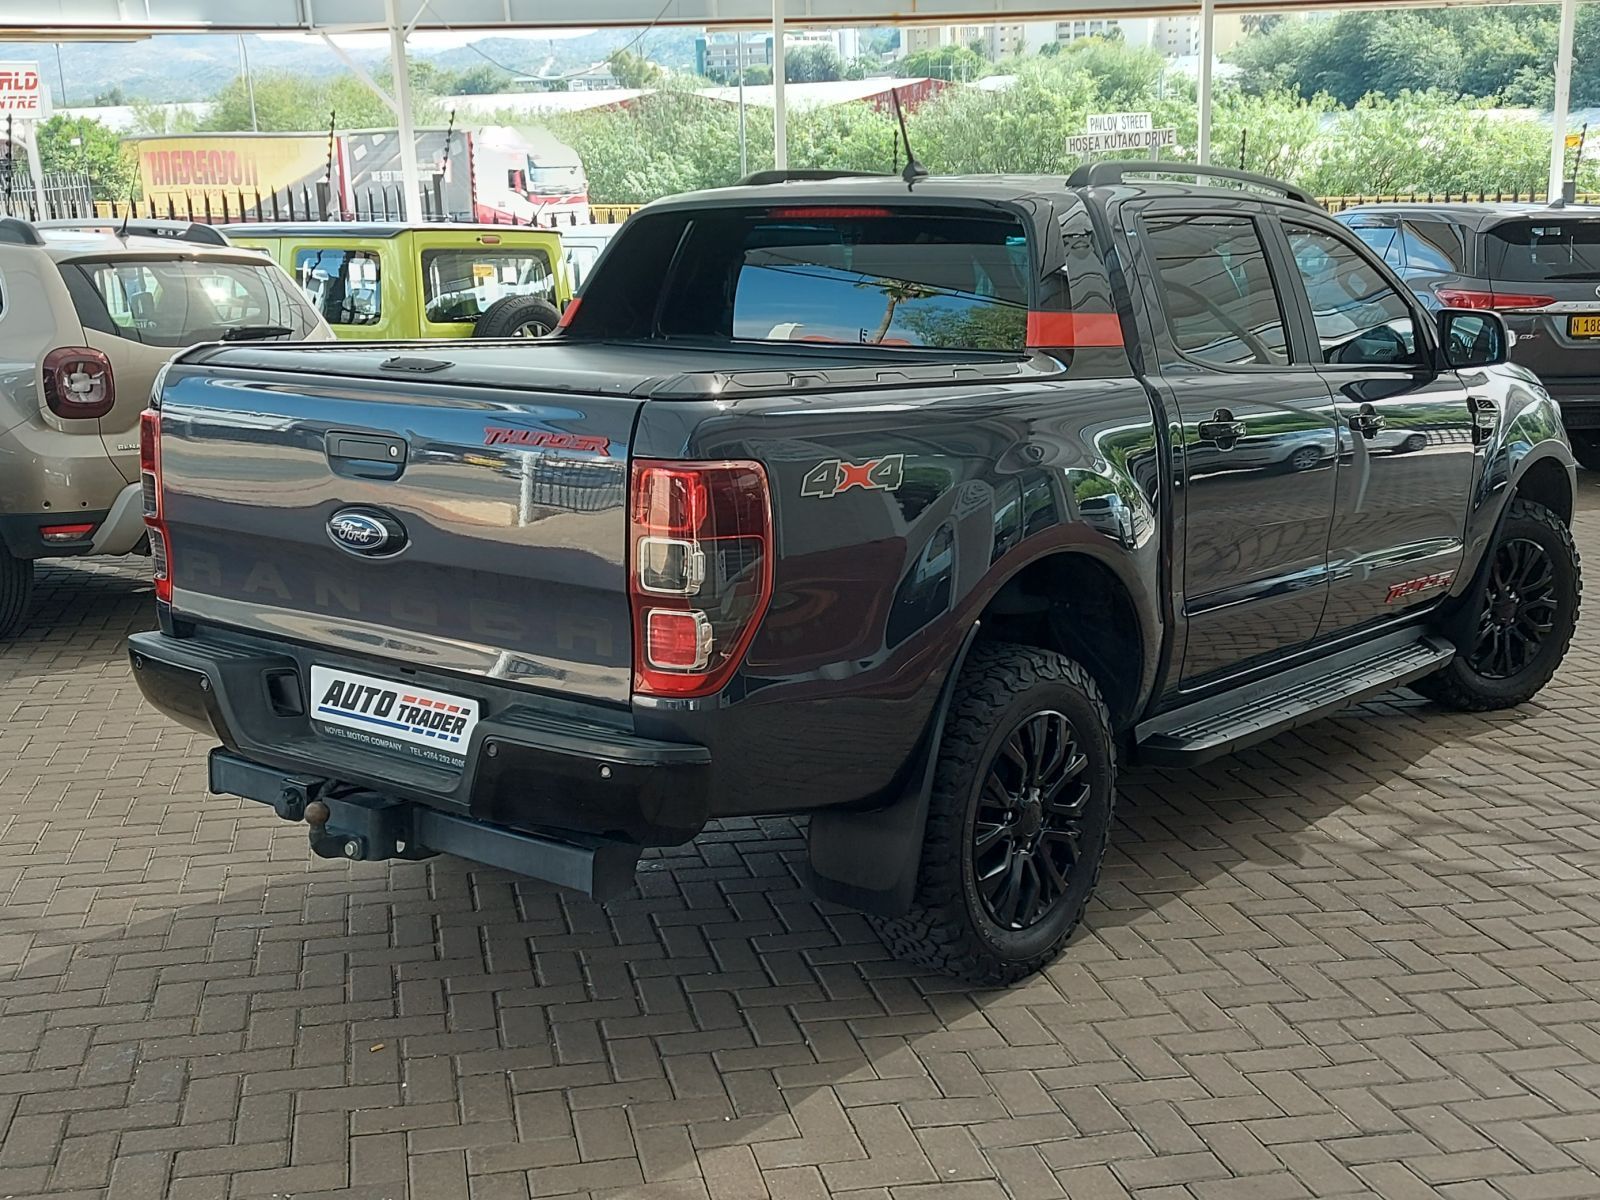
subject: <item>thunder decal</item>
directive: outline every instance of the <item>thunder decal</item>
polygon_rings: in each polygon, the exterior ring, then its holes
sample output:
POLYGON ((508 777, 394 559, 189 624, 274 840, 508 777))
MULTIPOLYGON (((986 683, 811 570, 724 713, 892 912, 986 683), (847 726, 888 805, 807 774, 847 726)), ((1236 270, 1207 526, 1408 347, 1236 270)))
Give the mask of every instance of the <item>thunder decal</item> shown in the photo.
POLYGON ((857 464, 836 459, 824 461, 808 471, 802 481, 801 497, 830 498, 853 489, 895 491, 902 485, 904 470, 904 454, 897 454, 857 464))
POLYGON ((524 446, 533 448, 572 450, 593 453, 609 458, 610 438, 597 435, 587 435, 507 428, 490 426, 485 429, 484 444, 490 446, 524 446))
POLYGON ((1393 585, 1389 588, 1385 603, 1392 604, 1399 600, 1411 598, 1419 594, 1448 587, 1453 580, 1455 572, 1451 571, 1425 576, 1393 585))

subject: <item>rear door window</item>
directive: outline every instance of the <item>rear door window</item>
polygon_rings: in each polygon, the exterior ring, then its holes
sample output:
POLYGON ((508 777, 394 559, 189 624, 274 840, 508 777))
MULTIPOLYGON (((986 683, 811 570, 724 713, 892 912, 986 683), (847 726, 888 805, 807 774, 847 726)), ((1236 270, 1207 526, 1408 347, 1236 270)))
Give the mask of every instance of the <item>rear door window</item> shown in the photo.
POLYGON ((1486 237, 1486 255, 1489 278, 1497 282, 1541 283, 1553 281, 1600 281, 1600 219, 1561 218, 1557 217, 1505 222, 1488 230, 1486 237))
POLYGON ((376 325, 383 319, 383 301, 380 262, 378 253, 328 246, 297 249, 294 259, 294 278, 309 301, 331 326, 376 325))
POLYGON ((1412 269, 1442 273, 1458 273, 1462 271, 1465 255, 1464 244, 1460 228, 1446 221, 1407 218, 1403 224, 1406 265, 1412 269))
POLYGON ((1391 220, 1380 218, 1353 219, 1349 224, 1352 231, 1388 265, 1398 270, 1405 265, 1404 250, 1398 224, 1391 220))
POLYGON ((314 314, 276 265, 200 259, 122 259, 118 260, 69 260, 60 265, 81 322, 89 328, 151 346, 178 347, 242 336, 297 340, 307 337, 315 326, 314 314))
POLYGON ((493 303, 510 296, 534 296, 553 303, 555 282, 548 257, 541 249, 473 249, 429 250, 422 253, 425 318, 436 323, 474 322, 493 303))
POLYGON ((1288 364, 1283 307, 1268 265, 1265 248, 1255 222, 1247 217, 1160 215, 1145 220, 1145 237, 1158 274, 1170 333, 1178 349, 1189 357, 1214 366, 1276 366, 1288 364))
POLYGON ((906 348, 923 347, 1015 353, 1025 348, 1031 272, 1027 233, 1016 217, 958 210, 910 212, 889 209, 818 206, 789 209, 718 212, 690 222, 657 318, 661 335, 773 342, 812 342, 906 348))

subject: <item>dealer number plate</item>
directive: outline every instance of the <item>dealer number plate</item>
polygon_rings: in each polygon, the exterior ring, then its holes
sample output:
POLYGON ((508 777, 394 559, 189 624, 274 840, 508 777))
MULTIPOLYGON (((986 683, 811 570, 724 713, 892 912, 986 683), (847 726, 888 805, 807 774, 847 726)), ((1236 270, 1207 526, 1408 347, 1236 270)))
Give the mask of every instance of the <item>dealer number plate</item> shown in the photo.
POLYGON ((1576 338, 1600 338, 1600 316, 1574 316, 1569 318, 1569 336, 1576 338))
POLYGON ((401 753, 433 763, 461 766, 480 713, 476 700, 409 684, 399 683, 352 672, 314 665, 311 670, 312 716, 325 733, 372 748, 401 753))

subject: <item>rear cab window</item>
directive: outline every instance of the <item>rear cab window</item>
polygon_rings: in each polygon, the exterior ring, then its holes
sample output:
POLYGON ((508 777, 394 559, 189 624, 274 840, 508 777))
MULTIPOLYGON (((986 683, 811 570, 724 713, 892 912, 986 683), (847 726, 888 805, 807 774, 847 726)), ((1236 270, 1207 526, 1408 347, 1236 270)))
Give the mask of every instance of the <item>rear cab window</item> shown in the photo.
POLYGON ((555 304, 555 276, 547 253, 538 248, 475 248, 424 250, 421 255, 425 320, 437 323, 472 323, 496 301, 513 296, 533 296, 555 304))
POLYGON ((590 302, 607 310, 606 320, 629 326, 626 336, 759 343, 813 343, 891 348, 924 348, 1017 354, 1026 348, 1032 269, 1027 228, 1017 217, 992 209, 948 207, 898 208, 825 203, 765 208, 730 208, 650 218, 617 235, 629 239, 629 262, 647 281, 652 244, 644 236, 649 229, 670 237, 674 218, 680 230, 648 310, 623 295, 630 270, 609 271, 593 280, 607 291, 590 302), (643 244, 643 257, 630 253, 643 244))
POLYGON ((315 329, 315 315, 279 269, 270 263, 198 258, 70 259, 58 264, 83 326, 148 346, 179 347, 242 336, 302 340, 315 329))
POLYGON ((1541 283, 1556 281, 1600 281, 1600 218, 1570 218, 1553 216, 1503 222, 1490 228, 1485 235, 1486 266, 1489 277, 1496 282, 1541 283))

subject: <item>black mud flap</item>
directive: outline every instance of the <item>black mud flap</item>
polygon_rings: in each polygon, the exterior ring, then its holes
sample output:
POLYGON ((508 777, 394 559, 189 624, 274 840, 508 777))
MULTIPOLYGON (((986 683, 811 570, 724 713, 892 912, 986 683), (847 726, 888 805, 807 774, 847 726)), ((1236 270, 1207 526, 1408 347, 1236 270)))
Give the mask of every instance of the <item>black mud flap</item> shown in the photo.
POLYGON ((921 765, 903 796, 887 806, 871 810, 820 810, 811 817, 808 836, 808 875, 811 888, 819 898, 878 916, 895 917, 908 911, 915 896, 932 787, 945 723, 961 671, 980 627, 975 623, 968 632, 940 694, 921 746, 921 765))

